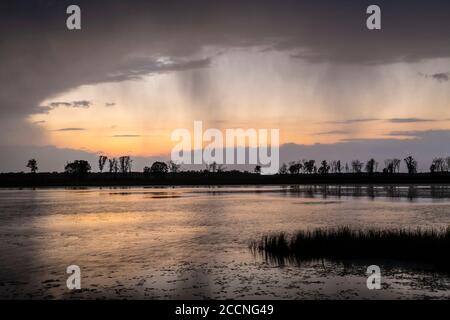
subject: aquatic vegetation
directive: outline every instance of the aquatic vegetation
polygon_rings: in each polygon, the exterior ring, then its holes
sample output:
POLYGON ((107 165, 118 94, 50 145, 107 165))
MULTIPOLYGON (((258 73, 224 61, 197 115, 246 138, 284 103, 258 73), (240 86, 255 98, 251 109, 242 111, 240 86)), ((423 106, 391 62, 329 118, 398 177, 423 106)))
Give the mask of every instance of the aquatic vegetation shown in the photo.
POLYGON ((309 230, 302 230, 292 235, 281 233, 265 235, 259 240, 250 242, 250 247, 253 251, 262 253, 271 259, 281 261, 285 259, 293 259, 299 261, 311 259, 325 259, 335 260, 358 259, 376 259, 399 260, 423 262, 428 262, 447 269, 450 267, 450 227, 441 230, 433 229, 407 229, 403 228, 382 230, 376 229, 364 229, 358 230, 347 227, 328 228, 309 230))

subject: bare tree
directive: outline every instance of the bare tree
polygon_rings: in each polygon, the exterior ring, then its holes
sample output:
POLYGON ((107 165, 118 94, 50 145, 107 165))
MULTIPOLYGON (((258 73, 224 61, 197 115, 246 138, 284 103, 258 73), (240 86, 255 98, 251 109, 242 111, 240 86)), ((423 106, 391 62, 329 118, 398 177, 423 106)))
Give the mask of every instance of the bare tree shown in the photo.
POLYGON ((432 163, 431 167, 432 166, 434 170, 432 171, 430 166, 430 171, 435 172, 442 172, 446 171, 446 162, 442 157, 438 157, 433 159, 432 163))
POLYGON ((332 160, 330 164, 332 174, 333 173, 341 173, 342 168, 341 165, 341 161, 339 160, 332 160))
POLYGON ((394 172, 394 165, 392 159, 387 159, 384 161, 385 167, 383 170, 383 173, 388 174, 393 174, 394 172))
POLYGON ((448 169, 445 171, 449 171, 450 169, 450 158, 449 156, 445 158, 446 165, 446 169, 448 169))
POLYGON ((215 161, 209 164, 205 164, 205 171, 208 172, 217 173, 224 172, 226 168, 223 164, 219 164, 215 161))
POLYGON ((406 164, 407 168, 409 174, 412 175, 416 173, 417 173, 417 161, 411 156, 409 156, 404 159, 404 160, 406 164))
POLYGON ((36 173, 36 172, 38 169, 37 165, 37 161, 34 159, 30 159, 27 164, 26 167, 29 168, 31 173, 36 173))
POLYGON ((433 174, 436 172, 436 166, 433 162, 430 166, 430 173, 433 174))
POLYGON ((119 170, 118 162, 116 158, 111 158, 113 159, 108 159, 109 163, 109 172, 112 173, 117 173, 119 170))
POLYGON ((378 164, 372 157, 366 164, 366 168, 365 166, 366 172, 370 175, 377 171, 378 164))
POLYGON ((105 164, 107 160, 107 157, 103 155, 100 155, 98 160, 98 164, 100 172, 102 172, 104 168, 105 164))
POLYGON ((130 157, 131 156, 121 156, 119 159, 119 164, 120 172, 123 173, 127 173, 131 172, 132 165, 132 161, 130 157))
POLYGON ((385 165, 385 167, 383 170, 384 173, 392 174, 401 172, 400 171, 400 166, 401 162, 399 159, 395 158, 393 159, 387 159, 384 161, 385 165))
POLYGON ((363 163, 358 160, 353 160, 351 163, 352 168, 352 172, 355 173, 360 173, 362 171, 363 163))
POLYGON ((207 163, 206 166, 206 170, 207 172, 211 172, 213 173, 217 172, 217 166, 218 166, 216 162, 215 161, 211 163, 207 163))
POLYGON ((391 161, 393 161, 394 168, 394 172, 395 172, 399 173, 400 171, 400 167, 401 161, 402 160, 395 158, 391 161))

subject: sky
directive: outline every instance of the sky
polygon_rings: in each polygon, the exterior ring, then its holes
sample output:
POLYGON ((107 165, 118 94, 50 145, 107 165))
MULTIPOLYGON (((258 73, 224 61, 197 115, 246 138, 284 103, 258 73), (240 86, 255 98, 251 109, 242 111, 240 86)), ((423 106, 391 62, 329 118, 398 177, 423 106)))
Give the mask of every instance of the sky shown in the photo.
POLYGON ((130 155, 136 159, 135 169, 139 170, 156 159, 166 159, 175 143, 170 140, 171 131, 180 128, 192 129, 194 120, 202 120, 205 128, 255 128, 280 129, 280 161, 284 162, 306 158, 349 161, 353 159, 365 160, 374 156, 380 163, 387 158, 403 158, 410 154, 419 159, 419 168, 427 169, 433 156, 450 156, 450 3, 446 1, 376 1, 381 9, 382 30, 366 29, 366 9, 373 1, 287 1, 192 1, 72 1, 54 0, 13 1, 5 0, 0 6, 0 172, 23 171, 28 158, 36 158, 41 171, 61 171, 67 160, 86 159, 93 162, 100 153, 110 156, 130 155), (66 9, 72 3, 81 7, 82 30, 70 31, 66 29, 66 9))

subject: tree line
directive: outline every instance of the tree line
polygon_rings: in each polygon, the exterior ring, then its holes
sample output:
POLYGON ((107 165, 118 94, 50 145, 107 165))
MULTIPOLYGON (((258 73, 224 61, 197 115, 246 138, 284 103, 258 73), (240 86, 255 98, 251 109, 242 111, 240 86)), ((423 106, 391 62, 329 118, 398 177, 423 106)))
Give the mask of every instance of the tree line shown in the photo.
MULTIPOLYGON (((344 164, 339 160, 335 160, 328 162, 325 160, 321 161, 319 165, 317 165, 315 160, 301 160, 282 164, 279 170, 279 174, 325 174, 332 173, 336 174, 343 173, 361 173, 364 171, 370 175, 378 172, 379 163, 372 158, 365 163, 358 160, 353 160, 349 163, 344 164)), ((430 173, 446 172, 450 172, 450 156, 445 158, 441 157, 434 158, 430 166, 430 173)), ((400 169, 402 161, 396 158, 384 160, 384 167, 381 172, 385 174, 393 174, 400 173, 400 169)), ((405 163, 407 172, 412 175, 417 173, 418 163, 412 156, 408 156, 402 160, 405 163)))
MULTIPOLYGON (((104 155, 100 155, 98 159, 98 167, 100 173, 107 172, 116 174, 120 173, 124 174, 132 172, 132 165, 133 161, 130 156, 125 156, 109 158, 104 155)), ((150 166, 143 169, 144 173, 166 173, 170 172, 174 173, 179 172, 181 166, 170 160, 168 163, 157 161, 150 166)), ((89 162, 85 160, 76 160, 72 162, 67 162, 64 168, 64 173, 82 175, 91 172, 92 168, 89 162)), ((31 173, 36 173, 38 170, 37 159, 30 159, 27 163, 26 167, 29 168, 31 173)))
MULTIPOLYGON (((282 164, 279 169, 278 174, 289 174, 293 175, 302 174, 318 174, 323 175, 331 173, 335 174, 346 173, 353 173, 358 174, 364 172, 370 175, 378 172, 379 163, 372 158, 365 163, 358 160, 353 160, 349 163, 342 163, 341 160, 333 160, 329 162, 324 160, 317 164, 315 159, 307 160, 305 159, 282 164)), ((132 165, 133 161, 130 156, 125 156, 109 158, 104 155, 100 155, 98 159, 98 167, 100 173, 107 172, 116 174, 119 173, 124 174, 132 172, 132 165)), ((156 161, 150 166, 145 166, 143 170, 143 174, 153 174, 176 173, 181 172, 181 166, 173 161, 164 162, 162 161, 156 161)), ((92 168, 88 161, 84 160, 76 160, 72 162, 67 162, 64 168, 64 173, 82 175, 91 172, 92 168)), ((430 168, 430 173, 450 172, 450 156, 448 157, 438 157, 433 159, 430 168)), ((396 158, 384 160, 384 167, 381 172, 384 174, 399 174, 402 161, 396 158)), ((412 175, 417 173, 418 163, 411 155, 403 159, 407 172, 412 175)), ((226 169, 224 165, 215 162, 205 165, 205 169, 201 172, 208 172, 217 173, 224 172, 226 169)), ((29 168, 31 173, 35 173, 39 170, 36 159, 29 159, 25 167, 29 168)), ((261 165, 256 165, 254 169, 254 173, 261 174, 261 165)))

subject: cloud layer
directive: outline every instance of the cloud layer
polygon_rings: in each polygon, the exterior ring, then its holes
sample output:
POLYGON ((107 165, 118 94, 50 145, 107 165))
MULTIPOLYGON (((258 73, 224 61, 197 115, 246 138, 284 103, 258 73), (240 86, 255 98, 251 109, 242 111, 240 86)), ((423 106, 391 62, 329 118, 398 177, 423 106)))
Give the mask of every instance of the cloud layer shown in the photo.
MULTIPOLYGON (((310 64, 325 63, 335 66, 340 65, 373 66, 401 62, 411 63, 425 60, 450 57, 450 2, 441 0, 421 1, 395 1, 381 0, 376 3, 382 8, 382 31, 369 33, 365 26, 365 9, 372 1, 327 0, 309 1, 264 1, 209 1, 203 0, 181 1, 146 1, 142 0, 120 1, 70 1, 66 0, 32 1, 3 1, 0 5, 0 126, 0 145, 33 144, 46 144, 48 140, 40 126, 25 121, 30 114, 50 111, 56 108, 91 108, 93 103, 84 100, 70 101, 55 101, 44 107, 38 107, 41 102, 70 89, 89 84, 138 80, 145 75, 208 69, 213 64, 217 55, 233 48, 261 47, 278 52, 290 52, 293 60, 300 59, 310 64), (82 11, 82 31, 68 31, 65 26, 65 8, 71 4, 78 4, 82 11), (208 48, 215 48, 212 53, 208 48)), ((189 73, 192 91, 200 96, 207 97, 201 82, 208 83, 208 78, 189 73)), ((429 76, 442 83, 448 82, 448 70, 437 70, 429 76)), ((340 121, 334 123, 361 123, 379 120, 366 118, 340 121)), ((416 117, 405 120, 391 119, 392 123, 430 121, 416 117)), ((344 118, 353 111, 343 109, 344 118)), ((359 75, 355 72, 355 82, 359 75)))

